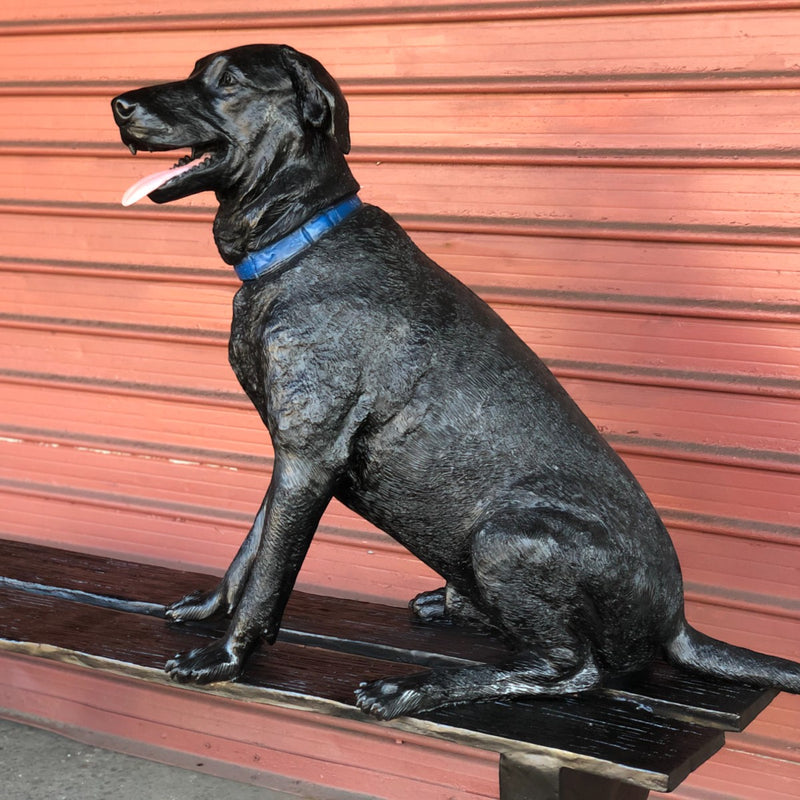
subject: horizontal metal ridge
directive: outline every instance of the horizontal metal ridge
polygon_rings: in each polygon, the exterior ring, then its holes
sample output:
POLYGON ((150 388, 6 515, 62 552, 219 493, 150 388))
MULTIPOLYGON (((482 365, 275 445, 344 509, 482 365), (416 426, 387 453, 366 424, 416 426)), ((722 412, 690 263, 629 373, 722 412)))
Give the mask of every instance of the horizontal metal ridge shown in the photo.
MULTIPOLYGON (((485 166, 518 166, 621 167, 693 169, 703 168, 722 169, 800 169, 800 148, 730 148, 708 147, 686 148, 604 147, 444 147, 400 146, 360 147, 355 145, 347 158, 354 163, 443 164, 485 166)), ((0 156, 125 158, 129 155, 120 144, 49 140, 25 141, 0 141, 0 156)))
MULTIPOLYGON (((493 148, 489 147, 364 147, 354 146, 349 157, 350 161, 371 163, 458 164, 481 166, 559 166, 604 167, 611 166, 653 168, 775 169, 800 167, 800 150, 792 148, 652 148, 551 147, 528 148, 524 147, 493 148)), ((0 155, 4 152, 4 145, 0 142, 0 155)))
POLYGON ((761 226, 755 225, 652 222, 600 221, 581 219, 528 218, 522 219, 508 218, 414 214, 396 214, 397 219, 409 229, 423 231, 474 232, 515 235, 635 241, 784 246, 800 246, 800 226, 761 226))
POLYGON ((349 80, 343 77, 340 83, 347 94, 388 94, 425 92, 433 94, 448 93, 564 93, 587 92, 638 92, 659 93, 696 90, 709 91, 722 91, 754 89, 795 89, 800 87, 800 69, 783 70, 726 70, 614 73, 504 75, 500 76, 469 75, 453 78, 437 78, 433 76, 402 78, 362 78, 349 80))
POLYGON ((261 473, 272 468, 273 459, 266 455, 260 456, 225 450, 171 444, 166 442, 131 439, 116 436, 91 434, 86 432, 76 433, 69 431, 27 426, 0 424, 0 442, 28 443, 37 444, 45 443, 49 446, 69 447, 106 454, 120 453, 182 464, 209 465, 237 470, 255 470, 261 473))
MULTIPOLYGON (((751 754, 759 757, 756 761, 760 761, 764 758, 780 759, 781 762, 786 762, 790 764, 800 764, 800 756, 796 743, 786 739, 746 731, 736 736, 736 748, 740 753, 751 754)), ((727 800, 727 797, 720 797, 716 798, 709 796, 704 800, 727 800)), ((760 775, 763 768, 758 767, 758 772, 760 775)))
MULTIPOLYGON (((397 213, 396 218, 409 231, 468 233, 629 241, 789 247, 800 247, 800 226, 724 225, 689 223, 637 223, 625 221, 600 221, 581 219, 556 219, 539 217, 522 219, 500 217, 458 216, 397 213)), ((127 209, 112 203, 0 199, 0 213, 52 216, 150 220, 194 221, 209 224, 214 216, 213 210, 193 207, 172 208, 150 207, 127 209)))
POLYGON ((243 12, 176 14, 135 14, 123 16, 47 18, 3 21, 3 35, 29 35, 79 33, 140 32, 237 29, 264 26, 275 29, 291 27, 327 27, 364 25, 454 22, 473 22, 588 17, 635 16, 692 13, 737 12, 794 9, 797 4, 786 0, 664 0, 568 0, 543 0, 534 4, 523 0, 505 0, 498 2, 420 4, 403 6, 377 4, 367 8, 316 9, 243 12))
POLYGON ((126 208, 117 203, 20 199, 0 197, 0 213, 25 214, 43 216, 84 217, 121 219, 130 218, 134 215, 139 219, 192 221, 209 223, 213 222, 214 212, 210 209, 185 206, 181 207, 171 207, 145 206, 134 208, 126 208))
POLYGON ((608 433, 604 436, 620 453, 650 455, 656 454, 660 457, 688 461, 754 468, 768 471, 800 474, 800 453, 719 445, 708 445, 698 442, 692 442, 651 438, 621 434, 608 433))
MULTIPOLYGON (((79 433, 35 427, 0 424, 0 441, 17 442, 46 443, 50 446, 62 446, 110 454, 117 453, 189 464, 224 466, 241 470, 256 470, 261 472, 272 464, 271 457, 251 455, 237 452, 128 439, 123 437, 79 433)), ((605 438, 620 452, 686 460, 779 471, 800 472, 800 454, 787 452, 706 445, 700 443, 640 437, 620 434, 606 434, 605 438)))
POLYGON ((215 521, 241 526, 249 526, 252 522, 252 514, 234 511, 220 507, 208 507, 197 504, 153 499, 144 495, 135 495, 72 487, 64 484, 55 484, 0 478, 0 492, 25 495, 32 497, 61 499, 69 502, 120 510, 128 509, 152 515, 202 522, 215 521))
POLYGON ((77 276, 114 277, 121 277, 132 280, 161 281, 197 284, 206 283, 217 285, 239 285, 240 282, 231 268, 224 265, 218 269, 198 267, 160 266, 138 263, 108 262, 95 262, 85 260, 42 258, 11 256, 0 254, 0 271, 21 271, 37 273, 77 276))
MULTIPOLYGON (((470 287, 489 303, 630 313, 650 315, 770 322, 800 321, 800 304, 771 302, 726 300, 700 297, 685 297, 511 287, 469 283, 470 287)), ((22 271, 37 274, 123 278, 134 281, 185 283, 195 285, 200 283, 235 287, 239 282, 230 268, 204 269, 117 263, 76 261, 65 259, 39 259, 4 256, 0 252, 0 273, 22 271)), ((24 327, 49 327, 55 324, 70 327, 96 328, 105 324, 72 320, 42 318, 0 313, 0 325, 24 327)), ((182 336, 195 340, 196 329, 169 329, 175 338, 182 336)), ((125 326, 109 323, 121 337, 126 335, 125 326)))
POLYGON ((117 322, 109 320, 76 319, 14 314, 0 311, 0 326, 45 330, 68 330, 76 332, 97 333, 125 338, 150 339, 198 343, 203 342, 227 345, 229 333, 199 328, 185 328, 174 326, 160 326, 128 322, 117 322))
POLYGON ((800 545, 800 527, 747 519, 719 516, 662 507, 659 512, 667 527, 693 531, 783 545, 800 545))
POLYGON ((686 581, 685 586, 685 595, 687 600, 752 612, 800 620, 800 600, 746 591, 728 587, 720 587, 686 581))
POLYGON ((800 381, 795 379, 769 376, 757 376, 727 373, 696 372, 669 368, 590 362, 562 359, 548 359, 547 364, 557 375, 564 377, 601 380, 614 382, 663 386, 766 396, 800 399, 800 381))
POLYGON ((800 321, 800 303, 751 302, 705 298, 640 295, 528 288, 501 288, 488 285, 471 284, 471 288, 490 303, 512 303, 516 305, 537 305, 553 307, 671 316, 774 322, 800 321))
MULTIPOLYGON (((695 372, 677 369, 613 363, 601 363, 552 358, 544 359, 547 365, 558 377, 637 385, 660 386, 670 388, 699 389, 714 392, 800 399, 800 383, 797 379, 768 376, 759 376, 728 373, 695 372)), ((100 379, 0 368, 0 380, 40 385, 61 385, 75 388, 149 396, 174 397, 181 400, 218 403, 236 406, 250 406, 243 396, 233 392, 199 390, 126 381, 108 381, 100 379)), ((219 344, 215 339, 209 344, 219 344)))
MULTIPOLYGON (((613 73, 504 75, 498 76, 477 75, 458 77, 402 77, 350 78, 340 75, 339 82, 345 94, 378 95, 405 94, 466 94, 635 92, 660 93, 694 91, 797 90, 800 86, 800 69, 780 69, 776 70, 725 70, 613 73)), ((125 80, 44 80, 0 80, 0 95, 46 96, 51 95, 98 95, 110 98, 119 93, 140 86, 141 81, 125 80)), ((165 75, 160 79, 153 79, 152 83, 169 81, 176 76, 165 75)))
POLYGON ((153 398, 170 401, 217 405, 239 408, 253 408, 243 392, 231 392, 118 380, 114 380, 9 369, 0 369, 0 382, 24 384, 38 386, 54 386, 101 393, 153 398))

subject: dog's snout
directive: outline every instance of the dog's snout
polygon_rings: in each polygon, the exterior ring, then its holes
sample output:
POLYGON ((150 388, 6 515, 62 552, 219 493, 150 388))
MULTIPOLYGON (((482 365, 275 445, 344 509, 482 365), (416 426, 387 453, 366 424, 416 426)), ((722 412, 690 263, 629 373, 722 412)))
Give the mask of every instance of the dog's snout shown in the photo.
POLYGON ((112 110, 116 121, 118 125, 123 125, 131 120, 135 113, 137 108, 137 103, 122 95, 112 100, 112 110))

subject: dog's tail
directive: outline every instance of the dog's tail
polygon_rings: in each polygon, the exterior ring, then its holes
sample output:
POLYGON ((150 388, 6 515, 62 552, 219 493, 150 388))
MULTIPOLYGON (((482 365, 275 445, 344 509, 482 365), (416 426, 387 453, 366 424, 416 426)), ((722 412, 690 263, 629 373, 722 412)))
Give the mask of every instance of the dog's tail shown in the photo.
POLYGON ((693 629, 684 619, 680 631, 664 646, 669 662, 709 675, 739 681, 759 687, 776 689, 800 695, 800 664, 790 660, 767 655, 716 640, 693 629))

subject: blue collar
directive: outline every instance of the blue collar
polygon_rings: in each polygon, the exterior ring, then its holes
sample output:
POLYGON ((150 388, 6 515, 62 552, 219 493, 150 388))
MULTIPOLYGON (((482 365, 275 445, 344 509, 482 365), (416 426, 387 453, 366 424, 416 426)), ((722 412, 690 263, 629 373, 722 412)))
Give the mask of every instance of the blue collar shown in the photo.
POLYGON ((353 195, 315 216, 299 228, 263 249, 250 254, 234 268, 238 277, 243 281, 255 279, 270 271, 299 253, 318 240, 362 205, 357 195, 353 195))

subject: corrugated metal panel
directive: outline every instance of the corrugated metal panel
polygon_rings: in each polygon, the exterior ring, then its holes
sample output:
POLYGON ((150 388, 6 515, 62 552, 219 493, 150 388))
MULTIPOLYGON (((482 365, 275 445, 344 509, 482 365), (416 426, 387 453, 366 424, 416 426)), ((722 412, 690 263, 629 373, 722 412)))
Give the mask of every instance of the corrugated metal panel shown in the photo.
MULTIPOLYGON (((396 214, 424 249, 490 301, 551 366, 635 471, 661 510, 681 554, 692 618, 714 635, 800 659, 800 413, 800 224, 800 144, 796 92, 800 84, 800 3, 768 0, 469 2, 455 5, 345 0, 274 2, 203 0, 168 14, 155 0, 136 3, 35 0, 0 11, 0 480, 5 535, 148 559, 225 568, 263 493, 272 461, 267 437, 227 368, 225 346, 234 281, 216 254, 210 234, 211 204, 202 196, 167 207, 119 208, 120 192, 147 167, 119 146, 107 100, 123 88, 182 76, 201 53, 251 41, 286 41, 319 57, 340 80, 350 99, 354 148, 350 159, 366 198, 396 214)), ((413 590, 434 587, 437 578, 371 527, 334 503, 301 575, 305 585, 403 602, 413 590)), ((694 775, 681 797, 789 798, 800 784, 800 703, 784 696, 728 751, 694 775)))

